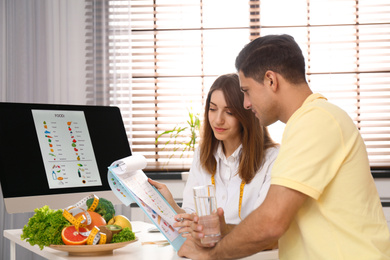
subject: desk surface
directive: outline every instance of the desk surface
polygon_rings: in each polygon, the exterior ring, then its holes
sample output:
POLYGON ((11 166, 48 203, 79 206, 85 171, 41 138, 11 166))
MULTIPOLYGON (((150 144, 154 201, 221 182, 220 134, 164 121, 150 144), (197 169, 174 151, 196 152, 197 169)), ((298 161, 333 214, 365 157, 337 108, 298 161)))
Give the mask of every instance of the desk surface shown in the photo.
MULTIPOLYGON (((177 254, 171 245, 160 247, 156 245, 143 245, 140 243, 152 241, 163 240, 166 238, 160 233, 150 233, 146 231, 154 225, 148 223, 137 221, 132 222, 133 230, 138 238, 138 241, 130 244, 125 247, 114 250, 112 255, 93 256, 89 257, 85 256, 73 256, 69 257, 67 252, 60 251, 46 247, 41 251, 38 246, 32 246, 25 241, 19 238, 22 233, 22 229, 4 230, 4 236, 13 242, 45 258, 52 260, 66 260, 70 259, 75 260, 81 260, 104 259, 113 260, 136 259, 142 260, 157 259, 173 259, 185 259, 177 256, 177 254)), ((269 260, 278 260, 278 250, 273 250, 271 251, 262 252, 246 258, 244 259, 269 260)))

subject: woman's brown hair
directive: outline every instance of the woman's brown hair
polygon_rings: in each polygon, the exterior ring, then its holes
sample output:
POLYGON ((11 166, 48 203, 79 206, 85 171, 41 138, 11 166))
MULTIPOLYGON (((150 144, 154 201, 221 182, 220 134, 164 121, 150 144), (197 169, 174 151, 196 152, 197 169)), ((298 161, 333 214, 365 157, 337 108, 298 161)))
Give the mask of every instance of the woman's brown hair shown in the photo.
POLYGON ((225 100, 230 111, 237 119, 241 126, 241 136, 242 150, 240 156, 240 160, 238 172, 241 179, 248 183, 253 179, 256 173, 263 164, 266 149, 276 145, 270 136, 266 127, 261 127, 259 121, 251 111, 244 109, 243 104, 244 97, 240 89, 239 80, 237 74, 224 74, 216 79, 210 89, 208 94, 205 106, 202 136, 200 146, 200 163, 205 170, 211 174, 215 173, 217 163, 214 156, 216 150, 219 142, 215 137, 211 128, 208 115, 212 93, 216 90, 222 90, 225 100))

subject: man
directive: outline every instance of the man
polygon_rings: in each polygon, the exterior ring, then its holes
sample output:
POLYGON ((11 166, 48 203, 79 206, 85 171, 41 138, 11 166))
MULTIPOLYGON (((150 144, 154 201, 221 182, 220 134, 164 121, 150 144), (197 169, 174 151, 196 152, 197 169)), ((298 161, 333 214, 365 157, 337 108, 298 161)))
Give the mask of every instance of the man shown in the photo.
POLYGON ((296 260, 381 259, 390 259, 390 236, 374 181, 371 175, 366 149, 363 141, 351 118, 343 111, 330 103, 321 94, 313 94, 305 79, 305 67, 304 58, 299 47, 292 37, 287 35, 271 35, 258 38, 245 46, 236 59, 236 67, 239 74, 241 89, 244 94, 244 107, 253 111, 260 120, 262 125, 267 126, 279 120, 286 123, 279 155, 272 170, 271 186, 264 202, 227 235, 213 248, 200 248, 193 238, 189 237, 177 254, 193 259, 236 259, 256 253, 279 241, 279 258, 296 260))

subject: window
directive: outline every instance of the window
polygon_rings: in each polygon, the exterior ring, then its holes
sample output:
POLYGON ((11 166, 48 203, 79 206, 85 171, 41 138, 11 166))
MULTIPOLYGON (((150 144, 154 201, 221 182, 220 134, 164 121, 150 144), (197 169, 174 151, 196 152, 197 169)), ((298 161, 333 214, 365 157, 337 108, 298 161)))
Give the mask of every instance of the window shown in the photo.
POLYGON ((184 130, 176 140, 171 139, 169 134, 162 136, 155 142, 159 134, 175 127, 188 127, 189 113, 198 114, 202 118, 205 96, 212 83, 218 75, 229 72, 235 72, 234 59, 244 44, 248 43, 250 34, 249 19, 249 5, 233 0, 196 1, 192 0, 181 1, 177 0, 161 1, 143 0, 141 1, 109 1, 109 12, 110 76, 117 82, 110 85, 111 103, 121 107, 128 128, 132 150, 143 154, 148 160, 148 169, 179 170, 188 170, 191 164, 193 151, 183 151, 184 146, 180 143, 189 141, 190 129, 184 130), (130 65, 130 52, 132 60, 130 65))
POLYGON ((289 1, 274 0, 270 1, 260 1, 260 35, 284 33, 291 34, 300 44, 306 58, 307 70, 307 79, 313 91, 323 93, 329 100, 345 110, 355 122, 363 137, 366 144, 371 166, 390 166, 390 6, 386 0, 355 1, 348 0, 334 1, 325 0, 313 1, 289 1), (285 6, 277 15, 273 15, 273 10, 279 6, 285 6), (288 17, 288 19, 279 19, 282 17, 288 17))
MULTIPOLYGON (((110 103, 121 108, 133 151, 143 154, 148 158, 148 170, 187 170, 191 163, 191 153, 182 154, 180 149, 174 152, 177 146, 164 144, 169 140, 169 135, 156 140, 159 134, 178 125, 185 128, 189 110, 202 115, 205 96, 214 79, 220 74, 235 72, 234 60, 241 48, 252 39, 261 35, 287 33, 292 35, 300 45, 306 58, 308 82, 314 91, 323 93, 329 100, 343 108, 352 118, 361 132, 367 146, 371 167, 390 167, 390 6, 386 0, 295 0, 256 0, 252 1, 216 0, 164 0, 134 0, 130 1, 108 1, 107 6, 99 9, 103 14, 94 18, 109 25, 104 38, 109 51, 102 58, 108 68, 104 70, 108 75, 108 90, 102 89, 110 103)), ((273 137, 279 141, 284 124, 277 124, 270 127, 273 137)), ((181 137, 177 141, 185 141, 187 137, 181 137)))

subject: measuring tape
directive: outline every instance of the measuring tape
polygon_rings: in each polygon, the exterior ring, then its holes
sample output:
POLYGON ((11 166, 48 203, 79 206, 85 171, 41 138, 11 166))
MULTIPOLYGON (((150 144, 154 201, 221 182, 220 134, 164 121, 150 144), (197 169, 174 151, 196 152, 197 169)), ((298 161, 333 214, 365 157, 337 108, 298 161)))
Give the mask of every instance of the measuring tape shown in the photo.
POLYGON ((94 211, 97 207, 99 202, 99 198, 94 194, 93 194, 86 197, 79 201, 75 204, 70 206, 63 210, 63 215, 71 224, 75 226, 76 231, 87 238, 87 245, 105 244, 107 240, 107 237, 105 233, 102 233, 98 227, 94 226, 93 229, 86 232, 79 232, 79 227, 85 227, 90 224, 91 224, 92 220, 90 215, 88 212, 94 211), (75 218, 72 212, 81 211, 85 212, 79 218, 75 218), (94 199, 90 207, 86 210, 86 201, 92 198, 94 199))
POLYGON ((63 216, 73 225, 75 226, 76 231, 79 231, 79 227, 84 227, 88 225, 92 222, 90 215, 87 213, 84 215, 82 215, 76 219, 69 211, 65 209, 63 212, 63 216), (85 221, 86 220, 88 221, 85 221))
POLYGON ((92 194, 88 196, 79 201, 75 204, 68 207, 63 211, 63 216, 73 225, 74 225, 77 231, 79 230, 79 227, 84 227, 90 224, 91 224, 92 220, 88 211, 94 211, 99 203, 99 199, 96 195, 92 194), (80 216, 76 219, 73 215, 76 211, 80 211, 80 210, 84 212, 85 214, 80 216), (93 202, 90 207, 86 210, 85 209, 87 200, 92 199, 93 197, 93 202))
MULTIPOLYGON (((246 184, 244 180, 243 179, 240 185, 239 203, 238 208, 238 215, 241 220, 242 220, 241 217, 241 211, 243 195, 244 191, 245 185, 246 184)), ((215 181, 215 173, 213 173, 211 177, 211 181, 215 188, 216 188, 215 181)))
POLYGON ((100 229, 97 227, 95 225, 91 231, 89 231, 89 234, 87 240, 87 245, 96 245, 100 239, 100 229))

